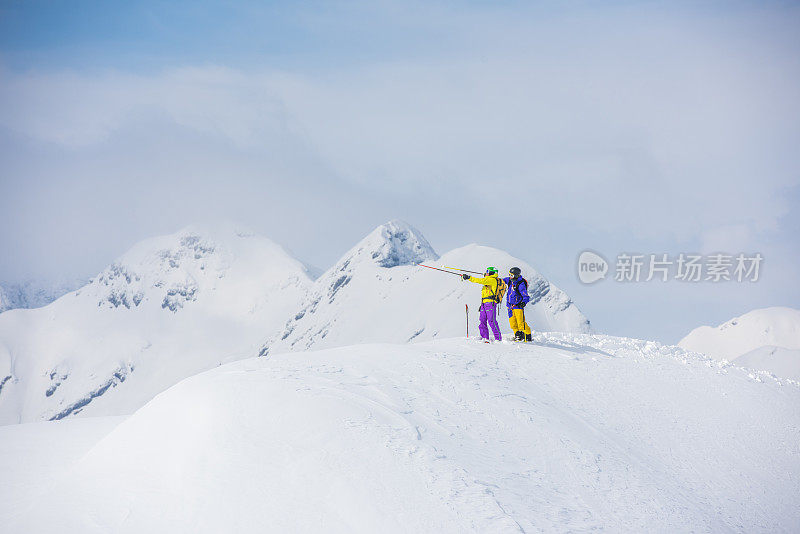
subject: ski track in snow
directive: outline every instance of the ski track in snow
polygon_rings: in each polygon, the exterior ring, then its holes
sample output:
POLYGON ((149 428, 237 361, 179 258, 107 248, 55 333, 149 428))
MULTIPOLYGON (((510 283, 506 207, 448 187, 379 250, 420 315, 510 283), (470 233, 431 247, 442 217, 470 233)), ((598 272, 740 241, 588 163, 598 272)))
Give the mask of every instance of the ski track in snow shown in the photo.
POLYGON ((125 422, 77 466, 75 484, 68 482, 20 525, 20 532, 46 531, 66 518, 66 531, 135 531, 154 526, 181 525, 186 532, 186 518, 163 519, 147 506, 136 476, 149 476, 144 488, 169 502, 171 487, 193 488, 179 513, 189 514, 198 531, 211 531, 235 510, 258 505, 263 496, 240 489, 251 484, 278 484, 267 493, 282 492, 299 509, 280 512, 265 527, 256 516, 237 520, 244 531, 280 531, 283 524, 302 530, 352 531, 517 532, 610 530, 628 532, 769 532, 797 530, 800 520, 797 498, 800 493, 800 386, 657 343, 594 335, 536 334, 534 344, 484 343, 453 339, 406 345, 362 345, 301 354, 283 354, 232 363, 189 379, 161 395, 125 422), (216 430, 211 442, 163 422, 182 415, 179 408, 198 404, 216 415, 208 424, 216 430), (230 470, 175 471, 187 448, 237 467, 230 470), (85 510, 102 507, 91 499, 108 495, 108 509, 86 521, 85 510), (153 442, 176 440, 176 458, 153 442), (280 455, 267 461, 268 451, 286 451, 289 465, 280 465, 280 455), (225 497, 205 496, 194 485, 225 497), (133 439, 145 440, 140 448, 128 443, 133 439), (113 464, 113 478, 102 474, 113 464))
MULTIPOLYGON (((552 334, 540 346, 553 348, 566 361, 549 369, 550 377, 534 376, 528 358, 540 356, 536 347, 513 346, 492 363, 429 351, 427 357, 437 365, 441 389, 433 396, 419 397, 418 369, 404 373, 413 378, 394 377, 391 395, 374 387, 374 382, 349 382, 335 378, 347 374, 340 368, 310 367, 284 378, 304 377, 309 389, 320 395, 333 395, 359 404, 371 414, 367 420, 350 422, 364 433, 380 433, 387 446, 399 454, 423 458, 428 483, 459 509, 471 511, 470 526, 480 530, 589 530, 607 522, 629 531, 650 530, 660 519, 662 528, 717 530, 721 527, 736 529, 744 526, 740 515, 723 512, 718 518, 703 506, 716 506, 702 495, 702 483, 690 480, 700 466, 676 465, 649 452, 659 446, 643 436, 639 446, 635 428, 615 428, 604 421, 603 411, 590 408, 597 400, 596 384, 570 389, 576 384, 567 367, 587 359, 615 357, 599 348, 606 345, 658 373, 681 374, 670 368, 676 361, 688 366, 700 365, 724 374, 725 366, 650 342, 602 338, 596 347, 577 345, 571 336, 552 334), (508 416, 549 429, 547 434, 527 436, 508 424, 508 416), (530 455, 508 455, 504 446, 497 447, 497 435, 527 451, 530 455), (425 429, 435 427, 446 437, 443 444, 435 445, 424 440, 425 429), (531 508, 551 511, 537 520, 514 516, 531 508), (531 503, 529 498, 547 487, 547 498, 531 503), (580 497, 573 494, 575 485, 593 489, 580 497), (666 366, 652 359, 662 356, 674 360, 666 366), (494 473, 499 465, 504 466, 500 480, 494 473), (461 465, 471 465, 471 472, 464 472, 461 465), (671 501, 666 510, 661 503, 671 501)), ((688 448, 709 445, 706 428, 696 422, 675 429, 682 433, 681 443, 688 448)), ((488 349, 480 344, 470 349, 479 359, 488 349)), ((638 413, 645 420, 656 406, 649 405, 638 413)), ((755 523, 766 527, 771 521, 764 516, 755 523)))

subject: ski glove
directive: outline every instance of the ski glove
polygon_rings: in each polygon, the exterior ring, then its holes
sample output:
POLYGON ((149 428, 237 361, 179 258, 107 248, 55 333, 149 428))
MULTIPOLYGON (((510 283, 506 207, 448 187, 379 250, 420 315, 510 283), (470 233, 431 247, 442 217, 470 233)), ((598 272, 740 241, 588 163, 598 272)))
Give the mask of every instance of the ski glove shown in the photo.
POLYGON ((468 280, 470 279, 470 275, 466 274, 462 274, 462 279, 464 280, 468 280))

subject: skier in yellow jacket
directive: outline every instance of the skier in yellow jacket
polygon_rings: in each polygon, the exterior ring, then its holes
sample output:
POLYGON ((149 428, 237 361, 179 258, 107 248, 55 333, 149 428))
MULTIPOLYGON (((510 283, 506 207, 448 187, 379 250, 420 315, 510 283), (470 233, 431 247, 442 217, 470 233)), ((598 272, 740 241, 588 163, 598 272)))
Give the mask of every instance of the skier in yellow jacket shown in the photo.
POLYGON ((480 323, 479 328, 482 339, 489 343, 489 327, 491 327, 495 340, 500 341, 501 337, 500 329, 496 317, 496 310, 498 305, 502 299, 502 293, 504 289, 504 283, 498 277, 498 272, 496 268, 492 267, 488 267, 485 272, 485 276, 481 278, 476 277, 472 277, 467 274, 463 274, 462 279, 483 285, 481 295, 480 318, 480 323))

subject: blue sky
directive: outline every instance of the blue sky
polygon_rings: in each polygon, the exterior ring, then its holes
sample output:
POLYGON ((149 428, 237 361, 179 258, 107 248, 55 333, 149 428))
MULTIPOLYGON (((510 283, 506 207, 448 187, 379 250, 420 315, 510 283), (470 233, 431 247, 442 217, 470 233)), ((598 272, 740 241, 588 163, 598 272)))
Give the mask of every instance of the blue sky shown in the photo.
POLYGON ((30 277, 91 276, 137 240, 209 219, 235 219, 280 242, 306 261, 325 268, 374 226, 396 217, 418 226, 440 252, 472 242, 494 245, 529 261, 572 296, 600 331, 673 342, 698 324, 716 324, 754 308, 775 305, 800 306, 800 287, 797 282, 800 181, 800 45, 800 9, 793 3, 730 3, 578 2, 567 5, 505 2, 170 2, 2 2, 0 12, 0 280, 13 281, 30 277), (574 259, 587 247, 613 259, 618 253, 763 252, 764 276, 757 284, 579 284, 574 259))

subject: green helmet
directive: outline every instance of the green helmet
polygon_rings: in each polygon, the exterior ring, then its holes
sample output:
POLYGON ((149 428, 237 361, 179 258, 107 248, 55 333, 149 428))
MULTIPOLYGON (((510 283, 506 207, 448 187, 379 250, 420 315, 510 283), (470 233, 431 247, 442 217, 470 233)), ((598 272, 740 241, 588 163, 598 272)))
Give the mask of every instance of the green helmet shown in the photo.
POLYGON ((497 268, 493 267, 487 267, 485 273, 487 275, 497 274, 498 272, 497 268))

